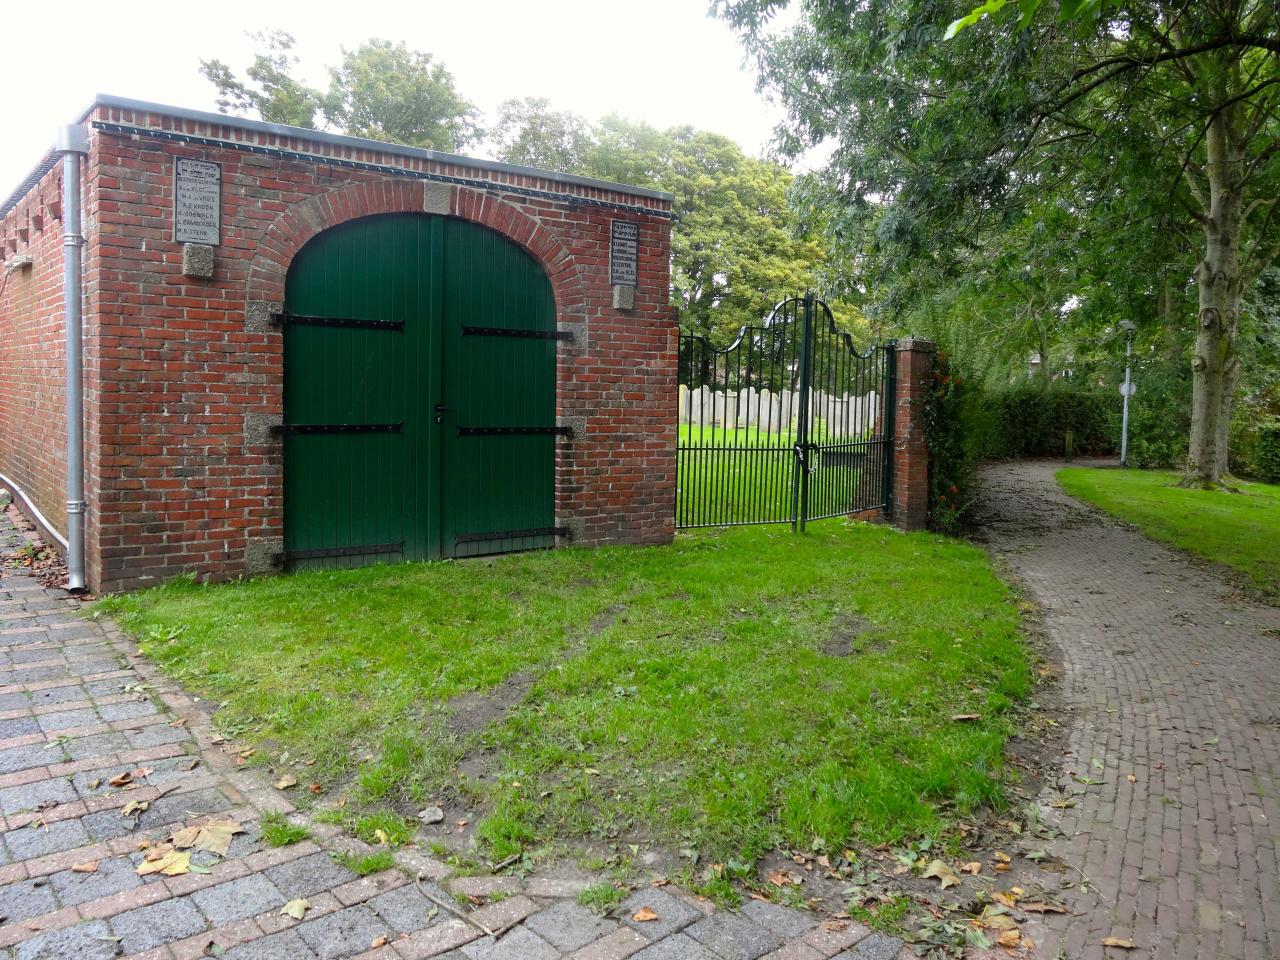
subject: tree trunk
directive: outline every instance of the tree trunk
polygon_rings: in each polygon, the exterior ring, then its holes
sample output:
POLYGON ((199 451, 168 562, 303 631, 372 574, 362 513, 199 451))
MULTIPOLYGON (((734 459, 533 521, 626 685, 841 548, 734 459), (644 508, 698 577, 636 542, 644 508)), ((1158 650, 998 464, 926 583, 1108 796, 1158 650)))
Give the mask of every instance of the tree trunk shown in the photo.
POLYGON ((1192 417, 1188 459, 1182 484, 1189 486, 1211 487, 1218 484, 1227 468, 1228 432, 1233 395, 1240 371, 1236 348, 1237 325, 1244 283, 1239 260, 1244 167, 1242 157, 1232 147, 1227 119, 1220 113, 1211 123, 1206 134, 1207 160, 1205 167, 1210 189, 1209 206, 1204 224, 1206 255, 1197 269, 1199 312, 1193 371, 1192 417))
POLYGON ((1037 331, 1038 335, 1040 364, 1039 372, 1040 388, 1042 392, 1047 391, 1052 381, 1047 333, 1043 326, 1039 326, 1037 331))

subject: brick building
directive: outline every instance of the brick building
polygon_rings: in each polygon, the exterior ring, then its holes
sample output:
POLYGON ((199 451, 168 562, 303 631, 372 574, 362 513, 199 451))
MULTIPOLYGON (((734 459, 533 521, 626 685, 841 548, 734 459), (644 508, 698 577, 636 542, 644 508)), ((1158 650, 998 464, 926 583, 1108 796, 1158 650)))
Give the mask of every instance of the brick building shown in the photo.
MULTIPOLYGON (((671 196, 654 191, 299 129, 101 96, 80 120, 89 138, 83 160, 84 546, 87 583, 96 591, 128 588, 185 572, 218 579, 285 567, 463 555, 571 543, 661 543, 672 538, 675 461, 676 326, 668 300, 671 196)), ((56 541, 67 524, 63 166, 53 152, 0 208, 0 482, 56 541)))

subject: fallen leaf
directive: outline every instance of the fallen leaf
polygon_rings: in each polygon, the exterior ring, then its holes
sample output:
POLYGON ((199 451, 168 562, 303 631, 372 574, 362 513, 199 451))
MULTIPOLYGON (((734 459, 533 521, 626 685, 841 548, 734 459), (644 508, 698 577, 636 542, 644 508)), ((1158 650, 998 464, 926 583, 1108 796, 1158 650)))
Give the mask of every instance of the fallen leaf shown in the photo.
POLYGON ((174 876, 189 873, 191 853, 186 851, 171 850, 155 860, 147 859, 138 865, 136 873, 142 876, 159 873, 166 876, 174 876))
POLYGON ((82 873, 94 873, 98 871, 99 865, 99 860, 93 860, 75 864, 71 867, 73 872, 82 873))
POLYGON ((173 832, 170 838, 172 845, 180 849, 196 848, 214 853, 225 858, 233 836, 245 832, 243 826, 236 821, 228 818, 212 818, 203 823, 182 828, 173 832))
POLYGON ((1016 899, 1009 894, 999 891, 993 891, 991 895, 993 900, 1002 905, 1008 908, 1017 908, 1017 903, 1016 899))
POLYGON ((632 919, 636 922, 650 922, 660 919, 660 915, 647 906, 642 908, 634 914, 632 919))
POLYGON ((1021 938, 1021 933, 1016 929, 1009 929, 1001 932, 996 940, 997 944, 1003 947, 1012 948, 1016 947, 1020 944, 1021 938))
POLYGON ((381 828, 378 828, 374 830, 375 838, 379 845, 387 845, 389 841, 389 838, 385 830, 381 828))
POLYGON ((976 876, 981 872, 982 864, 976 860, 971 862, 966 862, 960 866, 960 870, 971 875, 976 876))
POLYGON ((1001 862, 999 862, 994 865, 994 869, 998 872, 1005 872, 1010 870, 1011 868, 1010 864, 1001 862))
POLYGON ((980 919, 981 924, 990 929, 1001 931, 1016 929, 1017 925, 1013 918, 1006 913, 1002 911, 1000 912, 985 912, 980 919))
POLYGON ((1137 783, 1137 778, 1134 774, 1126 775, 1126 780, 1131 783, 1137 783))
POLYGON ((797 874, 792 871, 786 870, 776 870, 768 875, 769 882, 778 887, 784 887, 790 885, 798 885, 802 882, 802 878, 797 874))
POLYGON ((103 780, 99 779, 94 779, 90 781, 88 785, 90 789, 96 789, 101 786, 103 780))
POLYGON ((1025 854, 1026 858, 1034 862, 1042 861, 1048 857, 1047 851, 1043 849, 1039 849, 1025 854))
POLYGON ((1134 941, 1126 938, 1112 937, 1105 937, 1101 942, 1103 946, 1114 947, 1129 950, 1136 949, 1136 945, 1134 941))
POLYGON ((830 932, 839 932, 844 930, 849 926, 846 921, 835 919, 828 919, 820 922, 820 927, 824 930, 830 932))
POLYGON ((275 788, 279 790, 284 790, 296 786, 298 781, 292 774, 283 774, 274 784, 275 788))
POLYGON ((376 938, 371 941, 370 948, 375 949, 385 946, 389 943, 389 938, 385 935, 376 938))
POLYGON ((176 768, 185 771, 190 771, 199 765, 200 759, 194 757, 176 765, 176 768))
POLYGON ((131 772, 124 772, 113 777, 108 780, 108 785, 115 787, 122 787, 129 784, 133 781, 133 776, 131 772))
POLYGON ((963 713, 959 714, 951 715, 951 720, 957 722, 981 720, 981 715, 974 713, 963 713))
POLYGON ((146 811, 149 807, 149 803, 145 801, 130 801, 121 809, 121 814, 124 818, 136 815, 146 811))
POLYGON ((1040 901, 1022 902, 1019 907, 1026 912, 1064 914, 1068 911, 1063 907, 1056 904, 1040 901))
POLYGON ((309 902, 305 899, 298 898, 288 902, 280 909, 280 914, 288 916, 296 920, 301 920, 310 906, 309 902))
POLYGON ((946 889, 951 886, 959 884, 959 879, 950 866, 940 859, 934 859, 921 874, 922 878, 935 878, 940 881, 941 889, 946 889))
POLYGON ((995 860, 1000 862, 1007 863, 1011 862, 1011 856, 1001 851, 995 851, 993 855, 995 860))
POLYGON ((179 717, 169 723, 170 726, 175 728, 185 726, 188 718, 184 717, 179 717))
POLYGON ((313 794, 317 795, 322 793, 323 789, 322 785, 317 782, 313 782, 310 786, 310 790, 313 794))

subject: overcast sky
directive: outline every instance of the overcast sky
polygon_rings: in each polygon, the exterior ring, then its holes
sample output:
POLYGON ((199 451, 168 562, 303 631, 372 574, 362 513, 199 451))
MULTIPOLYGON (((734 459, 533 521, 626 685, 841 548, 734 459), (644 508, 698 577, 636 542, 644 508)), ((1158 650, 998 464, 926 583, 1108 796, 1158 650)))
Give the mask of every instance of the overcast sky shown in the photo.
POLYGON ((294 33, 307 80, 325 85, 324 65, 338 62, 341 47, 353 48, 369 37, 387 38, 433 54, 453 72, 460 91, 491 116, 496 104, 510 97, 542 96, 593 121, 612 111, 662 127, 685 123, 729 135, 754 154, 766 144, 780 113, 755 93, 753 73, 743 67, 742 49, 726 25, 707 16, 708 0, 475 0, 468 2, 433 0, 221 0, 203 3, 149 0, 60 0, 45 7, 22 6, 29 19, 25 27, 12 21, 17 5, 2 18, 14 35, 4 54, 5 90, 0 106, 0 198, 8 194, 51 145, 56 127, 74 119, 98 92, 200 109, 216 110, 214 88, 198 74, 198 60, 219 58, 241 73, 251 60, 254 45, 244 34, 274 27, 294 33))

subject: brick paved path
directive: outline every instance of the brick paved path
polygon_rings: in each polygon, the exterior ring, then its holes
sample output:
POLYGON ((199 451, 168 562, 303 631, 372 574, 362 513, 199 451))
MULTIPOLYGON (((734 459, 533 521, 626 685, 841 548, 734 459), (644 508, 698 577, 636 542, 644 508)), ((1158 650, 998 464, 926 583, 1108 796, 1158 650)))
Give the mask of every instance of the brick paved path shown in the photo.
MULTIPOLYGON (((150 666, 110 622, 81 620, 78 602, 10 569, 0 569, 0 960, 178 960, 216 955, 231 960, 308 960, 357 956, 365 960, 413 960, 440 955, 455 960, 751 960, 766 955, 772 960, 895 960, 903 944, 852 922, 820 923, 808 914, 752 900, 740 912, 714 910, 710 903, 668 887, 640 889, 608 918, 586 910, 573 898, 595 879, 580 875, 450 878, 448 866, 408 849, 397 852, 401 867, 359 879, 331 856, 331 851, 372 852, 331 827, 311 826, 317 839, 275 849, 263 843, 257 823, 264 811, 291 812, 291 807, 260 773, 236 769, 235 757, 218 743, 204 709, 150 666), (212 814, 237 819, 248 831, 235 837, 225 859, 203 851, 192 856, 199 872, 170 877, 137 875, 142 839, 157 841, 212 814), (482 905, 460 917, 435 902, 458 903, 450 894, 475 896, 482 905), (311 904, 301 922, 281 914, 280 906, 298 897, 311 904), (108 780, 131 770, 133 784, 113 788, 108 780), (633 916, 647 905, 658 919, 638 923, 633 916), (123 815, 131 802, 147 803, 141 814, 123 815)), ((22 544, 21 536, 0 510, 0 554, 22 544)))
POLYGON ((1090 880, 1094 892, 1063 891, 1073 915, 1053 918, 1031 933, 1046 958, 1126 957, 1274 960, 1280 955, 1280 610, 1242 597, 1219 576, 1063 495, 1053 476, 1060 464, 1032 462, 992 468, 985 474, 985 536, 1044 608, 1046 627, 1065 663, 1064 693, 1075 716, 1059 781, 1043 797, 1045 816, 1065 833, 1047 849, 1067 865, 1062 881, 1090 880), (1137 950, 1104 950, 1099 941, 1111 935, 1134 940, 1137 950), (1049 803, 1066 797, 1075 805, 1059 810, 1049 803), (1085 785, 1067 771, 1101 783, 1085 785))

